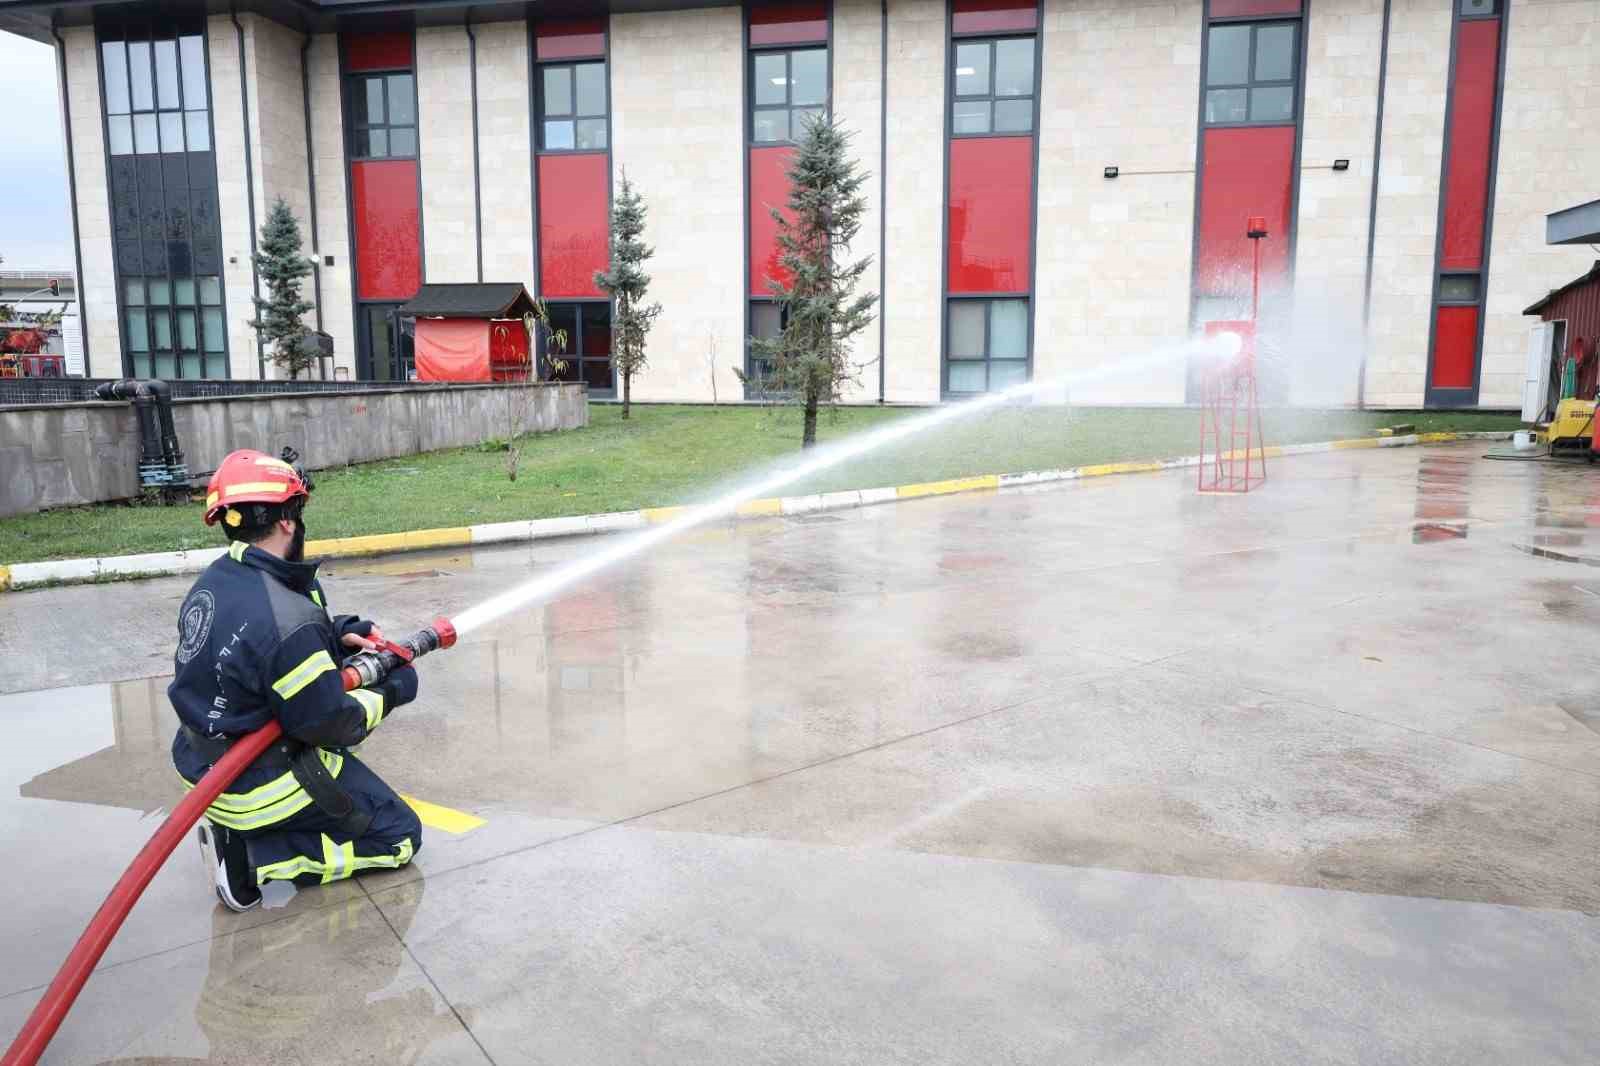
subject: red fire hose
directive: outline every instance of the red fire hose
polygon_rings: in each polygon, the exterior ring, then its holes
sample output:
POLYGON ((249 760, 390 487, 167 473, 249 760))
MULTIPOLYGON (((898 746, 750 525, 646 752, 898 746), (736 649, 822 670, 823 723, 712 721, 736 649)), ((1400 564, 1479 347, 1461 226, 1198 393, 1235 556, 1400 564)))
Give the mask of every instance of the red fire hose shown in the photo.
MULTIPOLYGON (((141 850, 102 903, 6 1053, 0 1066, 34 1066, 58 1029, 86 981, 134 905, 167 858, 209 806, 240 773, 283 734, 279 723, 275 718, 256 731, 239 738, 184 797, 141 850)), ((392 670, 436 648, 453 646, 456 634, 448 620, 441 620, 398 643, 386 642, 377 652, 365 652, 348 661, 342 673, 345 690, 375 683, 392 670)))

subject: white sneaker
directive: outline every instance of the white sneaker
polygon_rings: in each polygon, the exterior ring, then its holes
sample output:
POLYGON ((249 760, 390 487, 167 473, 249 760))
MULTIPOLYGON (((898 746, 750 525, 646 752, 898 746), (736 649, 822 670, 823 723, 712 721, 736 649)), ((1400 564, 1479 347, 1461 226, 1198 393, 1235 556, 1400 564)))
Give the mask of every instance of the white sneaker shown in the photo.
POLYGON ((217 896, 223 905, 235 912, 244 912, 259 905, 262 897, 252 875, 244 839, 226 829, 203 819, 198 828, 198 839, 207 870, 213 879, 217 896))

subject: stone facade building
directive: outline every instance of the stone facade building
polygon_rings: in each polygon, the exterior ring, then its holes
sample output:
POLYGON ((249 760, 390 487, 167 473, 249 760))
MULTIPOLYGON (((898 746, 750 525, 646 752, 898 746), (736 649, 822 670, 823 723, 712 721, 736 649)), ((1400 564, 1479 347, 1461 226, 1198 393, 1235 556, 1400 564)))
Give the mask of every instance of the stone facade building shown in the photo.
POLYGON ((1059 380, 1078 402, 1184 403, 1195 386, 1180 349, 1208 320, 1236 318, 1249 303, 1252 254, 1245 218, 1263 216, 1261 346, 1268 400, 1398 407, 1517 407, 1530 332, 1521 309, 1588 266, 1588 249, 1545 245, 1544 214, 1600 195, 1600 85, 1600 4, 1592 0, 786 0, 731 6, 680 0, 576 0, 550 5, 258 0, 231 14, 173 3, 0 0, 0 27, 56 44, 65 109, 88 374, 255 378, 273 374, 252 330, 252 235, 279 196, 296 212, 316 262, 307 324, 331 334, 339 374, 380 380, 409 374, 409 337, 394 311, 424 282, 519 281, 546 302, 571 339, 568 371, 609 392, 610 307, 592 281, 607 260, 607 205, 623 170, 650 203, 654 294, 664 305, 634 397, 694 401, 755 396, 734 371, 759 375, 746 339, 780 328, 768 287, 776 257, 770 207, 782 205, 792 141, 811 116, 828 114, 848 128, 869 181, 867 219, 851 255, 874 257, 865 284, 882 295, 881 320, 857 339, 851 401, 932 402, 1028 380, 1059 380))

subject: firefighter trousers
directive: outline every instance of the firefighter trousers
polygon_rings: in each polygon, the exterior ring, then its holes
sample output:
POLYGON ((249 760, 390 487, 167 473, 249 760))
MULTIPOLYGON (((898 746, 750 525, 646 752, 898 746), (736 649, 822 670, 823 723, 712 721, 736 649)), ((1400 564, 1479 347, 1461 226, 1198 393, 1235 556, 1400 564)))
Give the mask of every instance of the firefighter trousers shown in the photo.
POLYGON ((345 754, 337 782, 357 806, 373 816, 367 830, 357 839, 340 830, 338 821, 313 804, 273 825, 242 832, 258 884, 271 880, 289 880, 298 885, 327 884, 369 869, 396 869, 409 862, 421 846, 421 825, 414 811, 381 779, 353 755, 345 754))

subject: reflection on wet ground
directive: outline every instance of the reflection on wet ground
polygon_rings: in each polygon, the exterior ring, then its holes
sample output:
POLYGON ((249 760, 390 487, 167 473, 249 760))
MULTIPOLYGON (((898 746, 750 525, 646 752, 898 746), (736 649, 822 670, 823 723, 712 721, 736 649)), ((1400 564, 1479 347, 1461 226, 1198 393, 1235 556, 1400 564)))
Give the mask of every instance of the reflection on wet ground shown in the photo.
MULTIPOLYGON (((1572 555, 1600 554, 1600 471, 1479 461, 1476 448, 1437 448, 1293 458, 1267 488, 1243 497, 1197 497, 1183 472, 918 502, 802 521, 775 519, 704 530, 426 661, 422 698, 387 721, 362 754, 402 791, 485 819, 468 833, 430 832, 412 869, 296 894, 274 909, 237 917, 217 911, 187 848, 159 875, 62 1032, 55 1060, 727 1062, 974 1062, 1588 1061, 1600 1033, 1585 992, 1600 974, 1600 682, 1580 664, 1600 616, 1600 582, 1529 550, 1558 535, 1572 555)), ((0 831, 15 878, 1 883, 0 1033, 18 1025, 101 895, 177 795, 162 663, 182 580, 9 595, 0 601, 10 695, 0 695, 0 831)), ((335 609, 359 609, 396 628, 454 611, 596 546, 582 540, 334 565, 326 578, 335 609)))

